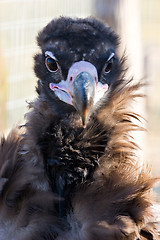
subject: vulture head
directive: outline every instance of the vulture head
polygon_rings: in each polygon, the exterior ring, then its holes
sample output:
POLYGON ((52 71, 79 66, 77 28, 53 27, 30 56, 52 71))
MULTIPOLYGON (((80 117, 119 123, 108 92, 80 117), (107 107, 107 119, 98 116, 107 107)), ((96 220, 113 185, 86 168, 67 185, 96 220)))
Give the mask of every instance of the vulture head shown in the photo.
POLYGON ((43 93, 50 103, 61 114, 76 112, 81 117, 83 126, 85 126, 90 117, 101 102, 103 98, 113 87, 121 71, 121 66, 116 53, 116 49, 118 44, 118 37, 112 30, 96 20, 90 19, 79 19, 62 18, 52 21, 38 34, 38 45, 41 47, 42 53, 35 56, 35 71, 38 78, 40 79, 38 91, 43 93))

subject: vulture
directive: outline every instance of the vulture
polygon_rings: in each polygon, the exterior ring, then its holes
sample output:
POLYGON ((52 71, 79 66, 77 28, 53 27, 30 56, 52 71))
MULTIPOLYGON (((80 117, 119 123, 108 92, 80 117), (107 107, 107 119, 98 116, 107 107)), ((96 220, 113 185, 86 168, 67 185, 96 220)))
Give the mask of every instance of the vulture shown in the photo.
POLYGON ((93 18, 73 18, 60 17, 51 21, 38 35, 37 40, 40 50, 34 58, 34 70, 38 80, 36 88, 37 98, 32 102, 28 103, 29 109, 25 117, 25 124, 15 128, 5 137, 1 136, 0 145, 0 240, 100 240, 145 240, 158 239, 158 232, 154 223, 155 221, 152 211, 152 205, 156 199, 151 190, 156 180, 151 177, 150 171, 146 165, 139 172, 137 161, 136 151, 138 147, 130 132, 143 129, 134 122, 141 121, 141 117, 132 111, 132 102, 137 98, 142 96, 139 90, 143 85, 142 81, 138 83, 126 76, 125 56, 119 57, 117 53, 120 38, 111 29, 101 22, 93 18))

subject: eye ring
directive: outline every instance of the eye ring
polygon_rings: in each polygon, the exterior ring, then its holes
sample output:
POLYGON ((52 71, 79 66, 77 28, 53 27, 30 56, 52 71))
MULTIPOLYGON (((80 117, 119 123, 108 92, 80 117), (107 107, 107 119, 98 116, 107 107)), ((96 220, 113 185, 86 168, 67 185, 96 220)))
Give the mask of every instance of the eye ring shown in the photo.
POLYGON ((47 68, 50 72, 57 72, 59 70, 59 66, 56 60, 55 60, 49 56, 47 56, 45 60, 45 64, 47 68))
POLYGON ((107 62, 107 64, 104 69, 105 73, 107 73, 108 74, 111 70, 113 66, 113 58, 111 59, 107 62))

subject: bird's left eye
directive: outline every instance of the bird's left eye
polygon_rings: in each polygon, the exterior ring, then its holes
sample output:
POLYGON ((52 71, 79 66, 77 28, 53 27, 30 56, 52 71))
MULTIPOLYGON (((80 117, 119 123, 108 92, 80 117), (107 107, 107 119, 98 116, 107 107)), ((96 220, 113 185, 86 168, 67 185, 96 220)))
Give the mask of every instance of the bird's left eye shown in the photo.
POLYGON ((57 72, 59 68, 59 66, 57 62, 57 61, 50 57, 46 57, 45 63, 47 68, 50 72, 57 72))
POLYGON ((113 64, 113 58, 109 60, 106 65, 104 71, 106 72, 104 73, 109 73, 111 71, 113 64))

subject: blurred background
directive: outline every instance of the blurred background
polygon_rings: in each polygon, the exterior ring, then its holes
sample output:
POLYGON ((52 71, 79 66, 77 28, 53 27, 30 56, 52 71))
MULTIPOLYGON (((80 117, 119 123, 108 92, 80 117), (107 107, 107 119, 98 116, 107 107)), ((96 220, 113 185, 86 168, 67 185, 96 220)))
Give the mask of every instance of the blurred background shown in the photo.
POLYGON ((160 175, 160 81, 160 0, 80 0, 0 0, 0 133, 7 133, 14 125, 24 122, 24 114, 27 110, 27 101, 33 100, 36 97, 35 90, 36 79, 33 70, 33 57, 39 50, 36 44, 36 38, 37 34, 51 19, 61 16, 82 17, 93 16, 102 20, 116 31, 121 37, 121 46, 119 50, 120 56, 125 50, 128 57, 128 64, 130 68, 129 75, 134 75, 136 80, 143 79, 149 84, 145 91, 147 97, 145 101, 138 106, 139 112, 146 117, 148 133, 145 137, 141 138, 142 145, 145 145, 145 157, 148 161, 153 163, 153 175, 156 176, 160 175))

